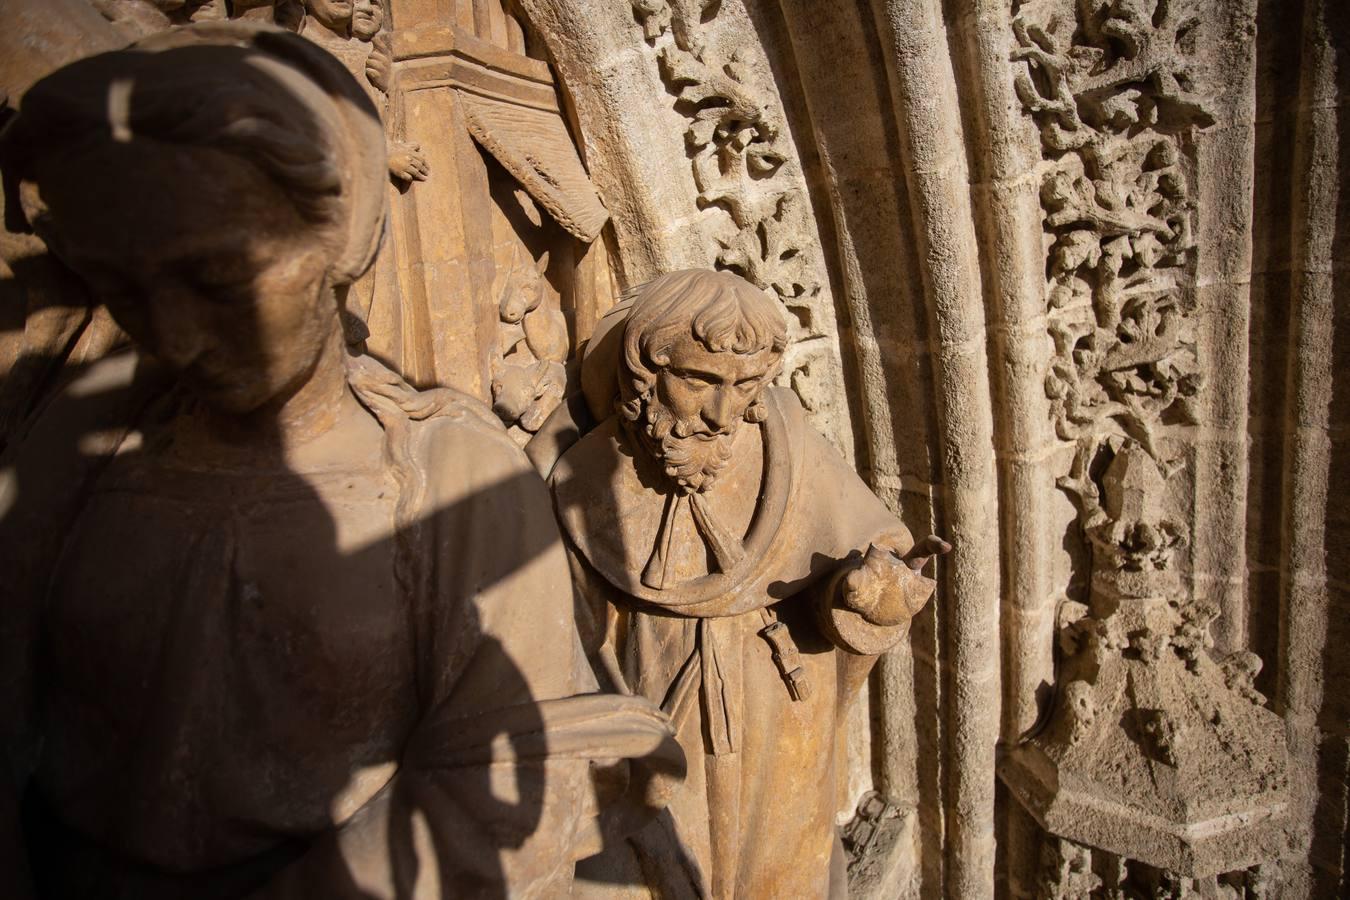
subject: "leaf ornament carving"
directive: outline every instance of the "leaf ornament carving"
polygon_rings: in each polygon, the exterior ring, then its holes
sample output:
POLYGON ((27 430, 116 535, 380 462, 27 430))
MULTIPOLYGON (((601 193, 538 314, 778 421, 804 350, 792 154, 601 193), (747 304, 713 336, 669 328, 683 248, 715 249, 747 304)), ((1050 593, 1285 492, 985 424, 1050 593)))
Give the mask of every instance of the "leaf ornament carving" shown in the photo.
POLYGON ((817 320, 815 301, 822 289, 814 274, 805 237, 811 233, 806 203, 792 171, 792 152, 784 143, 782 122, 770 92, 757 88, 744 62, 734 52, 722 59, 705 39, 706 21, 716 14, 719 4, 713 0, 633 0, 633 10, 649 44, 656 48, 661 78, 675 98, 675 107, 687 120, 685 139, 700 209, 719 208, 728 217, 727 227, 718 234, 715 267, 735 272, 776 295, 795 314, 796 342, 826 334, 817 320))
POLYGON ((1195 399, 1203 384, 1192 315, 1195 207, 1188 176, 1194 161, 1194 132, 1214 123, 1208 99, 1195 89, 1201 77, 1195 45, 1200 19, 1194 0, 1028 0, 1014 6, 1014 87, 1025 111, 1039 127, 1044 164, 1040 195, 1045 236, 1047 328, 1054 350, 1046 381, 1058 435, 1091 455, 1106 435, 1131 437, 1161 464, 1157 433, 1164 424, 1195 424, 1195 399))

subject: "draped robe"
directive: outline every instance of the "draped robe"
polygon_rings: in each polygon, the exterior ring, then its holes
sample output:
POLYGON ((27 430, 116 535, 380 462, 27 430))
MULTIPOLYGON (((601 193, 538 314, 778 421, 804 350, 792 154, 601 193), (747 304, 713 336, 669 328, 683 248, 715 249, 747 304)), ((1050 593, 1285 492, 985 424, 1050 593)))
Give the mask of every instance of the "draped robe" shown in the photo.
POLYGON ((8 640, 39 649, 28 681, 40 741, 24 805, 25 832, 40 896, 119 898, 543 896, 566 894, 575 858, 600 846, 593 761, 643 756, 670 742, 668 726, 650 705, 599 695, 576 636, 567 566, 544 487, 500 425, 479 416, 445 415, 406 423, 401 445, 412 465, 399 472, 381 448, 311 470, 201 468, 173 453, 173 440, 128 382, 133 356, 109 360, 67 393, 73 403, 118 407, 92 416, 50 409, 13 463, 6 528, 8 640), (415 506, 406 523, 395 516, 401 501, 415 506))
MULTIPOLYGON (((764 393, 767 416, 761 425, 741 424, 728 467, 702 497, 681 499, 615 416, 600 424, 565 451, 551 474, 555 507, 573 563, 584 641, 594 659, 612 659, 618 679, 671 714, 690 764, 689 777, 670 803, 675 835, 661 834, 656 822, 635 842, 643 871, 661 870, 659 893, 686 891, 722 899, 759 897, 824 897, 839 891, 839 849, 834 826, 841 764, 835 739, 845 724, 847 708, 881 651, 902 639, 909 625, 875 626, 853 616, 846 629, 860 653, 840 648, 836 603, 840 563, 874 543, 905 553, 913 543, 908 532, 824 439, 808 427, 793 393, 772 387, 764 393), (791 636, 807 695, 795 700, 764 631, 777 620, 791 636), (728 533, 741 537, 738 549, 714 548, 728 533)), ((933 582, 904 570, 905 587, 921 599, 931 592, 933 582)), ((597 869, 624 867, 613 850, 597 869)))

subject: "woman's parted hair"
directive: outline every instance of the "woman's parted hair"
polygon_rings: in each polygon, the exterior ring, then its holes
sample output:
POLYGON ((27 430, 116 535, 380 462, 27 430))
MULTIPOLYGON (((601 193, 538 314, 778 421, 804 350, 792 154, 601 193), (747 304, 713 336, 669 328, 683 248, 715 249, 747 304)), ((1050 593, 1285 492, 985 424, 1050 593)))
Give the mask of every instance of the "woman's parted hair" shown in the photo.
POLYGON ((668 363, 668 354, 677 337, 688 333, 710 352, 750 355, 769 350, 781 355, 787 344, 787 330, 782 311, 769 295, 738 275, 723 271, 692 269, 665 274, 630 290, 624 297, 633 303, 624 328, 620 386, 621 412, 635 420, 656 379, 656 372, 668 363))
POLYGON ((5 181, 7 227, 26 231, 17 185, 31 179, 39 158, 142 141, 216 148, 253 164, 280 187, 305 219, 333 233, 336 251, 333 273, 339 283, 352 281, 369 266, 381 236, 385 202, 383 126, 369 98, 338 60, 307 40, 272 27, 244 22, 213 22, 178 29, 146 39, 129 48, 79 60, 43 78, 24 94, 19 112, 0 136, 0 169, 5 181))

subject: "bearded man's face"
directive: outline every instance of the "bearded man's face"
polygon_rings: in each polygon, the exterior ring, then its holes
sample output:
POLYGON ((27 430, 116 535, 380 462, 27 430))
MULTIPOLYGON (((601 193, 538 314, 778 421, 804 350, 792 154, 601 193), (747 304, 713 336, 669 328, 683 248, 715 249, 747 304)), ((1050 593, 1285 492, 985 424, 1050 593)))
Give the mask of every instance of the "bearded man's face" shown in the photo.
POLYGON ((657 373, 655 385, 645 402, 640 430, 644 447, 663 465, 666 474, 688 492, 706 491, 732 457, 732 441, 749 408, 759 400, 780 357, 771 348, 747 355, 710 351, 688 333, 677 339, 657 373))

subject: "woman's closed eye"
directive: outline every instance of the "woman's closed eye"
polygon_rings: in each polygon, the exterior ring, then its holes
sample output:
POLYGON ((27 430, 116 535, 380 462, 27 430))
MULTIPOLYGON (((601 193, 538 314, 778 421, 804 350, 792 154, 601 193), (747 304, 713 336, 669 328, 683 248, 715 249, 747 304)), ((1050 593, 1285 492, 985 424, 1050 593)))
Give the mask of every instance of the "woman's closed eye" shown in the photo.
POLYGON ((251 287, 254 281, 254 267, 246 260, 227 258, 205 258, 185 261, 180 268, 184 279, 201 291, 208 293, 216 292, 233 293, 251 287))

